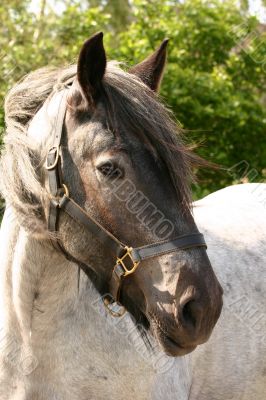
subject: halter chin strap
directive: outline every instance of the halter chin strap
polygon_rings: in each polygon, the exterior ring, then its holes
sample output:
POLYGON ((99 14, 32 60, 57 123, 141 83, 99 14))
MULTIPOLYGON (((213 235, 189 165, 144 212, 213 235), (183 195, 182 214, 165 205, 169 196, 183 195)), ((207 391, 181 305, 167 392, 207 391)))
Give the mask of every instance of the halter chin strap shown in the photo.
MULTIPOLYGON (((184 250, 196 247, 203 247, 207 248, 203 235, 199 232, 183 235, 168 241, 161 241, 141 247, 133 248, 124 244, 106 229, 84 210, 71 198, 67 187, 63 182, 61 163, 62 154, 60 149, 64 122, 67 105, 67 97, 68 91, 66 88, 62 94, 57 117, 55 122, 54 129, 53 146, 49 149, 46 161, 46 169, 48 173, 49 188, 51 196, 48 219, 48 230, 52 233, 56 233, 58 229, 58 224, 59 216, 61 209, 65 212, 74 220, 96 237, 102 244, 104 248, 107 248, 116 261, 115 265, 113 269, 109 286, 110 299, 106 299, 105 303, 113 316, 120 316, 123 314, 114 312, 109 307, 109 303, 115 301, 119 303, 121 286, 124 279, 135 272, 142 261, 154 257, 181 250, 184 250)), ((67 253, 59 239, 54 239, 53 243, 56 248, 63 252, 68 259, 73 258, 67 253)))

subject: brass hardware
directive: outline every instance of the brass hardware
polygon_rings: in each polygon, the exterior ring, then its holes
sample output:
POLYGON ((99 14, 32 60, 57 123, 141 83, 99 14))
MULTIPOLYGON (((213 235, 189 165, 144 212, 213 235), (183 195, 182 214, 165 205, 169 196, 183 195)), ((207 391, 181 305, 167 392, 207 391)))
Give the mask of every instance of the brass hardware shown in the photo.
POLYGON ((48 156, 50 152, 54 149, 55 149, 55 160, 53 164, 52 165, 48 165, 48 158, 47 156, 46 162, 46 166, 45 166, 47 170, 51 170, 55 168, 58 163, 59 157, 59 146, 55 146, 51 148, 50 149, 48 153, 48 156))
POLYGON ((62 186, 58 191, 58 192, 63 189, 64 193, 61 193, 61 195, 57 193, 56 197, 50 194, 50 196, 49 194, 50 200, 54 202, 54 204, 60 205, 61 202, 64 198, 69 197, 69 191, 68 187, 64 184, 62 184, 62 186))
POLYGON ((129 247, 125 246, 126 253, 121 257, 118 257, 116 262, 116 266, 118 264, 123 268, 124 272, 123 276, 125 277, 135 272, 138 267, 140 263, 139 261, 134 261, 132 255, 132 247, 129 247), (129 257, 132 263, 133 263, 133 267, 130 269, 127 268, 124 262, 124 261, 126 257, 129 257))
MULTIPOLYGON (((115 266, 113 272, 116 272, 115 268, 118 266, 121 266, 124 272, 118 275, 117 275, 121 281, 121 277, 125 277, 135 272, 137 268, 140 263, 139 261, 134 261, 132 255, 132 247, 129 247, 125 246, 124 249, 126 251, 124 255, 120 257, 117 258, 115 266), (132 268, 130 269, 125 265, 125 261, 126 257, 129 257, 132 264, 132 268)), ((103 302, 105 307, 110 314, 114 317, 121 317, 125 314, 126 310, 126 308, 117 302, 110 301, 107 297, 105 297, 103 302), (111 305, 115 305, 120 306, 120 307, 119 311, 114 311, 116 310, 112 309, 111 305)))
POLYGON ((105 297, 103 303, 108 312, 114 317, 116 317, 118 318, 123 316, 126 312, 126 308, 123 306, 120 306, 121 305, 117 303, 116 304, 121 307, 120 308, 120 310, 118 311, 113 310, 111 307, 112 302, 108 300, 109 299, 105 297))
POLYGON ((64 189, 64 196, 69 197, 69 191, 68 187, 64 184, 62 184, 62 188, 64 189))

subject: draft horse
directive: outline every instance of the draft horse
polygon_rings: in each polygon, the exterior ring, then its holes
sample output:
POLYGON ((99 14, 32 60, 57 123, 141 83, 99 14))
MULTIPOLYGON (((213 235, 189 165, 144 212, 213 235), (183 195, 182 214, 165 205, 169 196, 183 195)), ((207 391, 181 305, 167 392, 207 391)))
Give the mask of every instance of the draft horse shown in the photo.
POLYGON ((103 34, 99 33, 87 40, 80 51, 77 66, 58 70, 47 68, 32 73, 10 90, 5 103, 6 125, 5 144, 1 161, 1 190, 7 205, 1 229, 0 310, 0 400, 149 399, 255 399, 262 400, 265 369, 259 364, 264 350, 257 351, 263 340, 251 333, 233 306, 236 295, 246 295, 255 308, 266 303, 262 287, 265 274, 265 230, 260 225, 266 214, 250 204, 255 202, 250 186, 237 187, 216 193, 194 205, 194 221, 190 192, 193 165, 197 160, 182 140, 182 133, 157 95, 165 63, 167 40, 148 58, 125 73, 116 62, 107 62, 103 42, 103 34), (222 289, 216 274, 225 289, 226 296, 232 296, 211 339, 206 345, 197 347, 208 340, 220 315, 222 307, 222 289))

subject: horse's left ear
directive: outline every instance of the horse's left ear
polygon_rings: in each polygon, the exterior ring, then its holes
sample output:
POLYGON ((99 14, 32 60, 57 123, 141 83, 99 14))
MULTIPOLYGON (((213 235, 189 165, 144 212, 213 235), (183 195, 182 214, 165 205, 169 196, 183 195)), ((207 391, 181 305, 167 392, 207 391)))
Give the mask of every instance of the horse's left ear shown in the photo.
POLYGON ((143 61, 130 69, 129 72, 137 76, 149 87, 154 91, 158 91, 163 74, 164 69, 166 60, 166 50, 169 39, 164 39, 164 40, 156 51, 151 55, 143 61))
POLYGON ((100 95, 101 91, 102 81, 105 71, 106 65, 106 55, 105 50, 103 44, 103 34, 104 33, 100 32, 89 38, 85 43, 84 43, 79 55, 77 69, 77 75, 78 81, 85 96, 89 103, 89 105, 93 105, 97 100, 100 95))

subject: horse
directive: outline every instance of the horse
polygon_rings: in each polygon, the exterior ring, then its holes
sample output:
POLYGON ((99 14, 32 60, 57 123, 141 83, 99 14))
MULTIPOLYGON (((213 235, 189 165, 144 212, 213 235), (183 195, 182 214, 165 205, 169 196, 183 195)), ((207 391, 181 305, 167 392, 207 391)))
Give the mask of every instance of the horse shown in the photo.
POLYGON ((161 102, 157 94, 165 65, 167 40, 149 57, 126 72, 115 62, 107 62, 102 33, 98 33, 86 41, 80 51, 77 65, 62 69, 45 68, 31 73, 10 90, 5 102, 6 129, 5 144, 1 159, 1 191, 6 201, 6 209, 1 227, 0 326, 0 400, 123 399, 223 399, 262 400, 265 387, 265 368, 262 363, 265 352, 264 320, 265 298, 263 287, 266 235, 261 223, 265 217, 265 208, 261 199, 265 184, 241 185, 219 191, 192 205, 190 190, 194 163, 200 162, 184 143, 181 129, 177 127, 170 112, 161 102), (226 301, 222 311, 223 287, 226 301), (203 234, 208 245, 208 256, 203 234))

